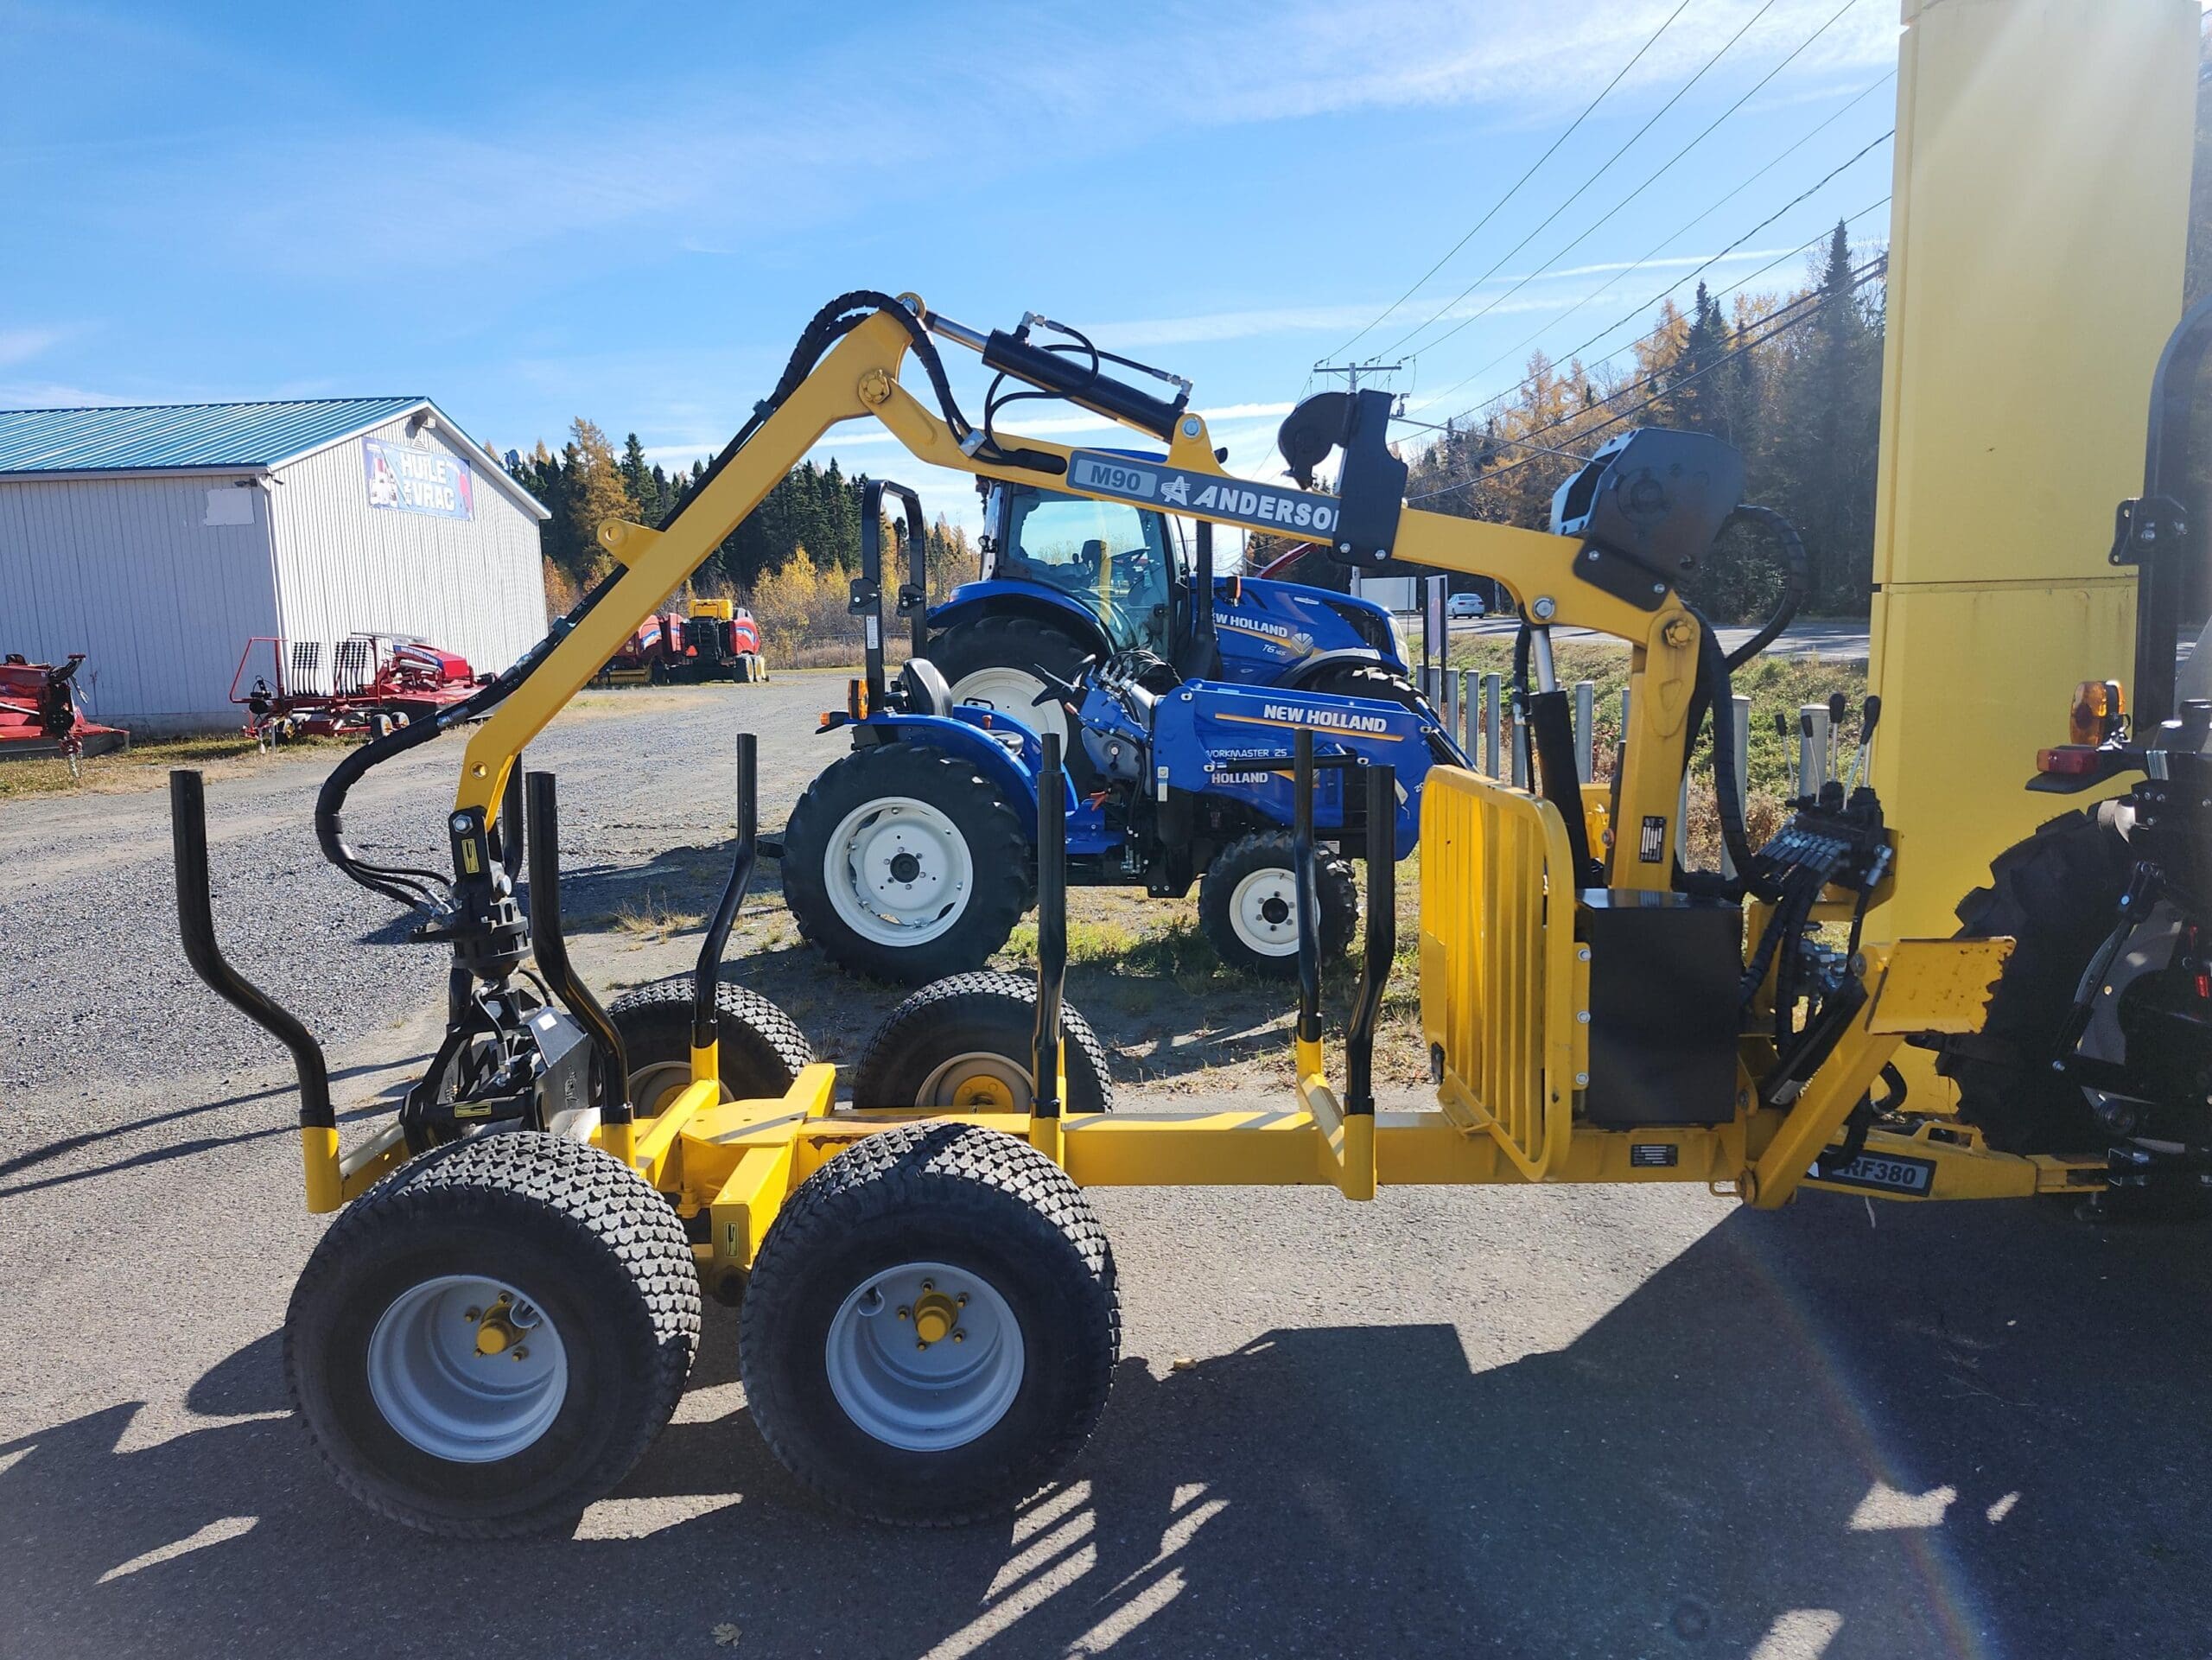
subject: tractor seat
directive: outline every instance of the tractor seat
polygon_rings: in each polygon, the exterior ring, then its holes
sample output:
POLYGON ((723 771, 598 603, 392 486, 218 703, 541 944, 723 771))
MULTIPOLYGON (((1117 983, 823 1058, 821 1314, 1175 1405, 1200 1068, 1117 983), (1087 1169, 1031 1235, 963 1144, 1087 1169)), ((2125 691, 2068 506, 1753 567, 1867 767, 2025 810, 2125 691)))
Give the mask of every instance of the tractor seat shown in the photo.
POLYGON ((938 666, 925 658, 911 658, 901 669, 898 684, 901 699, 907 713, 950 718, 954 703, 949 684, 938 666))

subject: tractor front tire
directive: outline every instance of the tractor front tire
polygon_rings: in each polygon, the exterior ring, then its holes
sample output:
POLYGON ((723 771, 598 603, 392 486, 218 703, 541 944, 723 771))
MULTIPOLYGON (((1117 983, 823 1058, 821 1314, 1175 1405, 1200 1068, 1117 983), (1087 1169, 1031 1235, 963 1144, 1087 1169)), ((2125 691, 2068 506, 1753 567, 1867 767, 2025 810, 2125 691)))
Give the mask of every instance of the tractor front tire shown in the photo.
MULTIPOLYGON (((1245 972, 1274 979, 1294 980, 1298 973, 1295 870, 1292 836, 1287 831, 1265 831, 1240 837, 1217 854, 1200 881, 1199 928, 1226 964, 1245 972)), ((1318 847, 1315 852, 1316 887, 1319 904, 1318 938, 1323 957, 1340 955, 1351 944, 1359 913, 1357 885, 1349 862, 1318 847)))
POLYGON ((900 741, 860 748, 827 768, 804 793, 788 821, 782 865, 785 897, 801 932, 845 970, 884 981, 915 984, 980 968, 1002 946, 1031 901, 1032 853, 1020 821, 997 786, 966 760, 925 744, 900 741))
POLYGON ((950 1526, 1007 1511, 1056 1477, 1087 1441, 1103 1408, 1120 1348, 1120 1316, 1112 1253, 1091 1206, 1064 1171, 1021 1140, 981 1126, 920 1123, 873 1134, 823 1165, 783 1206, 758 1253, 740 1320, 740 1370, 751 1413, 773 1453, 802 1485, 830 1505, 875 1522, 950 1526))
POLYGON ((341 1212, 312 1255, 291 1298, 284 1327, 284 1366, 292 1402, 314 1444, 344 1489, 380 1514, 436 1536, 490 1540, 563 1526, 627 1475, 672 1413, 692 1364, 700 1331, 700 1287, 684 1226, 668 1203, 639 1175, 601 1151, 537 1132, 486 1134, 430 1150, 384 1179, 341 1212))
POLYGON ((2128 842, 2133 811, 2119 802, 2052 818, 1993 862, 1990 885, 1973 890, 1957 906, 1961 938, 2012 937, 2017 943, 1993 986, 1981 1031, 1943 1039, 1936 1068, 1959 1088, 1959 1117, 1980 1128, 1992 1148, 2012 1153, 2093 1152, 2109 1139, 2100 1128, 2080 1085, 2052 1071, 2050 1048, 2091 958, 2113 927, 2133 861, 2128 842))
MULTIPOLYGON (((789 1015, 767 998, 748 988, 718 982, 715 991, 719 1072, 726 1099, 739 1100, 780 1097, 814 1057, 807 1038, 789 1015)), ((610 1005, 607 1012, 622 1038, 628 1065, 631 1103, 639 1117, 658 1116, 690 1081, 693 977, 688 975, 626 994, 610 1005)))
MULTIPOLYGON (((1011 974, 985 971, 957 975, 925 987, 899 1003, 870 1037, 854 1072, 853 1099, 861 1107, 918 1107, 962 1110, 1027 1113, 1034 1098, 1033 1054, 1039 993, 1033 979, 1011 974)), ((1062 1005, 1062 1070, 1067 1084, 1062 1110, 1071 1115, 1111 1110, 1112 1084, 1107 1053, 1087 1021, 1072 1006, 1062 1005)))

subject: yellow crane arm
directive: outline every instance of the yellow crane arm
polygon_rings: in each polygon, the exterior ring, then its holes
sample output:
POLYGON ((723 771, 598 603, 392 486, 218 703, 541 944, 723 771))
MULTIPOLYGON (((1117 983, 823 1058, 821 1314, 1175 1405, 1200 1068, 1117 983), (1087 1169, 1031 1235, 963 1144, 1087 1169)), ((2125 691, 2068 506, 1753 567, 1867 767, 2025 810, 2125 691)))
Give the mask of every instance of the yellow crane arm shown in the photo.
MULTIPOLYGON (((900 384, 899 372, 913 342, 907 322, 879 309, 838 340, 663 530, 611 520, 600 528, 599 540, 625 572, 470 738, 455 803, 494 821, 507 776, 517 758, 668 595, 687 580, 804 455, 839 423, 873 417, 918 460, 929 466, 1103 500, 1131 499, 1070 461, 1081 452, 1039 440, 1001 436, 999 454, 1054 457, 1059 470, 970 455, 945 422, 900 384)), ((1669 588, 1657 581, 1634 602, 1578 575, 1578 563, 1592 557, 1579 539, 1409 508, 1400 514, 1393 553, 1402 563, 1483 576, 1502 584, 1528 617, 1548 624, 1585 627, 1625 641, 1632 647, 1630 720, 1617 824, 1641 826, 1643 846, 1671 850, 1685 746, 1681 739, 1696 673, 1699 626, 1669 588)), ((1202 485, 1186 501, 1143 504, 1240 528, 1275 528, 1253 518, 1253 500, 1287 494, 1229 474, 1218 462, 1203 417, 1188 411, 1177 419, 1165 464, 1202 485)), ((1611 879, 1616 886, 1665 888, 1671 869, 1663 858, 1614 861, 1611 879)))

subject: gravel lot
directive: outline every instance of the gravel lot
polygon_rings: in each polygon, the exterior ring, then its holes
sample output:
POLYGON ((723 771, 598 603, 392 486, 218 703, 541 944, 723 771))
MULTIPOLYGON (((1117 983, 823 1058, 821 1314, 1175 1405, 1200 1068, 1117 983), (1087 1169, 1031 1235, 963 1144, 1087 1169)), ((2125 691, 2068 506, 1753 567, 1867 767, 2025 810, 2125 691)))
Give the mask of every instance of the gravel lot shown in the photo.
MULTIPOLYGON (((175 943, 164 793, 148 791, 0 803, 0 1655, 919 1654, 2142 1655, 2212 1654, 2212 1580, 2203 1535, 2212 1456, 2194 1432, 2212 1368, 2212 1233, 2094 1231, 2032 1206, 1890 1208, 1820 1194, 1772 1217, 1688 1191, 1395 1191, 1367 1207, 1290 1190, 1098 1193, 1125 1299, 1125 1357, 1112 1405, 1069 1485, 1007 1523, 919 1536, 858 1528, 818 1511, 780 1474, 747 1421, 729 1315, 710 1306, 705 1349, 678 1420, 617 1497, 592 1507, 567 1541, 443 1548, 385 1527, 339 1496, 284 1410, 276 1333, 292 1281, 322 1225, 300 1211, 288 1075, 269 1042, 193 981, 175 943)), ((719 879, 734 723, 759 730, 769 824, 835 750, 811 730, 836 681, 791 675, 768 687, 588 695, 531 755, 560 771, 579 966, 610 989, 680 969, 694 947, 682 931, 719 879)), ((359 1111, 401 1088, 434 1036, 442 955, 394 940, 391 908, 336 879, 313 849, 308 806, 328 757, 313 754, 211 771, 217 917, 235 957, 326 1037, 342 1106, 359 1111)), ((1185 995, 1097 970, 1071 982, 1135 1077, 1124 1107, 1257 1097, 1284 1070, 1268 997, 1185 995)), ((735 972, 788 1003, 827 1053, 847 1053, 897 995, 842 980, 792 938, 768 868, 735 972)), ((458 756, 449 741, 385 769, 356 793, 348 824, 375 848, 430 849, 458 756)))

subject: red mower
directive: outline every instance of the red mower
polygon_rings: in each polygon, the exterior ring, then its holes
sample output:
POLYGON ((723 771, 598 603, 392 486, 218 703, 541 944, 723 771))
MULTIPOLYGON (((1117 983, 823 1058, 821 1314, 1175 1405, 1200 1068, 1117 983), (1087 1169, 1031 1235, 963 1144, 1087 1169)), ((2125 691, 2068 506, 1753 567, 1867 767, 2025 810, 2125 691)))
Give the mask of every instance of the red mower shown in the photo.
POLYGON ((60 666, 31 663, 21 653, 9 653, 0 663, 0 758, 58 756, 69 760, 73 775, 79 758, 126 747, 128 731, 89 721, 77 703, 73 679, 86 656, 73 652, 60 666))
POLYGON ((265 747, 305 736, 373 737, 469 696, 482 681, 466 659, 414 637, 359 632, 330 644, 326 661, 326 642, 257 636, 249 640, 232 682, 231 701, 249 709, 245 733, 265 747))

